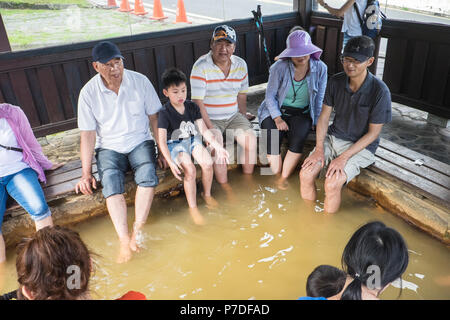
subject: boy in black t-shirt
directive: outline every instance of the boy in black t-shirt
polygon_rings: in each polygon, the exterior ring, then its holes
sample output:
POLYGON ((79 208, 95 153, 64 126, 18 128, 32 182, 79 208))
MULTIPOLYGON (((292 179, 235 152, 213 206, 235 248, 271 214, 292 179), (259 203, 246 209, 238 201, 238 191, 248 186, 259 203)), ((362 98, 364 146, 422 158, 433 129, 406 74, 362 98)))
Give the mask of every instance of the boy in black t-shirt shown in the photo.
POLYGON ((163 94, 170 99, 160 112, 158 119, 158 142, 161 153, 167 161, 174 176, 179 180, 184 182, 184 189, 192 218, 196 224, 203 224, 203 219, 197 207, 196 196, 196 168, 191 159, 191 155, 200 166, 202 171, 203 197, 208 208, 217 207, 218 203, 211 195, 211 188, 213 177, 213 160, 207 149, 202 144, 201 135, 215 151, 216 163, 228 163, 229 153, 215 139, 213 134, 207 128, 202 119, 199 107, 191 101, 187 100, 186 77, 180 70, 173 68, 165 71, 162 76, 163 87, 163 94), (182 172, 185 174, 182 179, 182 172))

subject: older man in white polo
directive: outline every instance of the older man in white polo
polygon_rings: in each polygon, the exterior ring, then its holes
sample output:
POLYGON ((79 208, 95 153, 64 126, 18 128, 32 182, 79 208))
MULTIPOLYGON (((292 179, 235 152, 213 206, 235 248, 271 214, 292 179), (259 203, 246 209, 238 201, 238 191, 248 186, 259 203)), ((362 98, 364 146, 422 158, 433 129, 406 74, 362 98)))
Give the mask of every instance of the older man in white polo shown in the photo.
MULTIPOLYGON (((236 47, 236 31, 226 25, 215 27, 210 44, 210 52, 202 56, 195 62, 191 74, 191 98, 200 108, 203 119, 208 128, 213 130, 218 140, 223 141, 223 133, 228 137, 230 132, 234 132, 233 137, 244 150, 239 160, 242 165, 243 173, 248 175, 252 174, 256 163, 256 137, 253 131, 252 126, 247 117, 252 115, 247 114, 246 94, 248 89, 248 74, 246 62, 240 57, 233 55, 236 47)), ((216 179, 223 186, 227 185, 227 164, 214 163, 214 168, 216 179)))
POLYGON ((108 211, 120 240, 120 251, 117 262, 124 262, 130 259, 133 251, 138 251, 137 236, 147 219, 154 195, 154 188, 158 183, 156 168, 155 142, 149 129, 149 122, 152 129, 153 134, 157 136, 157 113, 162 107, 159 99, 152 85, 146 76, 124 68, 122 55, 116 45, 108 41, 104 41, 97 44, 92 50, 93 66, 97 73, 81 90, 78 102, 78 126, 81 132, 81 148, 82 176, 76 187, 76 192, 80 191, 84 194, 92 194, 92 187, 96 189, 96 181, 91 172, 91 164, 94 152, 96 157, 99 176, 102 183, 102 192, 105 197, 108 211), (127 208, 124 196, 124 185, 125 175, 129 168, 133 170, 137 187, 135 199, 135 220, 131 237, 129 233, 127 219, 127 208))

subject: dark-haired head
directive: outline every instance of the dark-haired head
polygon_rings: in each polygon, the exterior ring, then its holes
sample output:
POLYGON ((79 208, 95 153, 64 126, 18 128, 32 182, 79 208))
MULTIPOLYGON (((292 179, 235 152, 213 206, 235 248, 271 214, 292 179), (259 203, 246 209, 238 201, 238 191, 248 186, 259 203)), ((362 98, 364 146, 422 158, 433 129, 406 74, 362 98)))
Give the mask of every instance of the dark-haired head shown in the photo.
POLYGON ((162 75, 162 79, 163 89, 167 89, 172 86, 178 86, 183 83, 185 84, 187 81, 186 75, 180 70, 176 68, 169 68, 164 71, 162 75))
POLYGON ((342 265, 343 269, 348 275, 354 279, 347 287, 342 295, 341 300, 361 300, 362 296, 362 285, 370 289, 376 290, 378 294, 392 282, 402 276, 408 266, 409 258, 407 247, 405 242, 400 233, 393 229, 388 227, 381 222, 377 221, 368 223, 357 230, 350 239, 345 248, 342 257, 342 265))
POLYGON ((291 28, 288 34, 294 33, 293 32, 298 30, 303 31, 305 31, 305 29, 300 26, 295 26, 291 28))
POLYGON ((323 297, 327 298, 333 296, 337 294, 341 291, 344 286, 346 279, 346 274, 341 270, 335 267, 328 265, 320 265, 314 269, 308 277, 307 282, 306 288, 307 296, 312 297, 323 297))
POLYGON ((18 297, 39 300, 73 300, 86 298, 88 294, 89 281, 91 274, 92 263, 90 258, 92 254, 81 239, 78 233, 65 227, 55 226, 51 226, 39 230, 30 238, 26 238, 18 245, 16 263, 16 267, 20 288, 18 297), (75 275, 76 278, 70 278, 75 275))

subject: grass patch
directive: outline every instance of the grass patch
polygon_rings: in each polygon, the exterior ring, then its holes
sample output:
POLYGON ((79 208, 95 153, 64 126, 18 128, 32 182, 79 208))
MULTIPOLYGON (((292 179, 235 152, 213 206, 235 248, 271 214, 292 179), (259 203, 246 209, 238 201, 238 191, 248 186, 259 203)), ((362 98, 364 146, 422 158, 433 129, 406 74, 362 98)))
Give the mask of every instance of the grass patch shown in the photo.
POLYGON ((87 0, 0 0, 0 3, 9 3, 22 4, 39 5, 54 4, 75 5, 82 5, 84 6, 89 4, 87 0))
POLYGON ((156 31, 171 29, 181 27, 171 23, 159 22, 125 13, 97 8, 85 9, 87 8, 79 8, 75 9, 50 10, 18 9, 2 9, 2 16, 11 46, 13 51, 36 48, 111 38, 114 37, 127 36, 156 31))

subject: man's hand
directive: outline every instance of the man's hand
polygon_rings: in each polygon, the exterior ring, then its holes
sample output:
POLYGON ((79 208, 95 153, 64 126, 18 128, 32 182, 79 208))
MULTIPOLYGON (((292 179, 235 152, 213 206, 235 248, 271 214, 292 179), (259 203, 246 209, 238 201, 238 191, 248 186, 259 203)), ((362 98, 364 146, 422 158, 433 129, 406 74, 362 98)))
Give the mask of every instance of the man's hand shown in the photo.
POLYGON ((341 155, 331 161, 326 174, 326 178, 333 176, 335 173, 337 176, 337 178, 339 178, 343 175, 345 175, 345 173, 344 169, 348 159, 344 157, 341 155))
POLYGON ((169 165, 167 161, 164 156, 163 156, 161 152, 158 152, 157 159, 158 166, 162 169, 165 170, 169 167, 169 165))
POLYGON ((97 189, 96 183, 96 179, 91 175, 87 175, 89 176, 82 176, 80 180, 76 185, 75 187, 75 191, 78 195, 79 191, 85 195, 91 195, 93 192, 91 186, 91 184, 94 189, 97 189))
POLYGON ((312 170, 315 166, 320 165, 321 168, 323 168, 325 164, 325 159, 323 149, 318 149, 316 146, 316 150, 308 157, 307 157, 302 165, 302 169, 306 169, 309 168, 309 170, 312 170))
POLYGON ((280 116, 276 118, 275 117, 274 121, 278 130, 281 131, 288 131, 289 129, 289 128, 286 122, 280 116))

